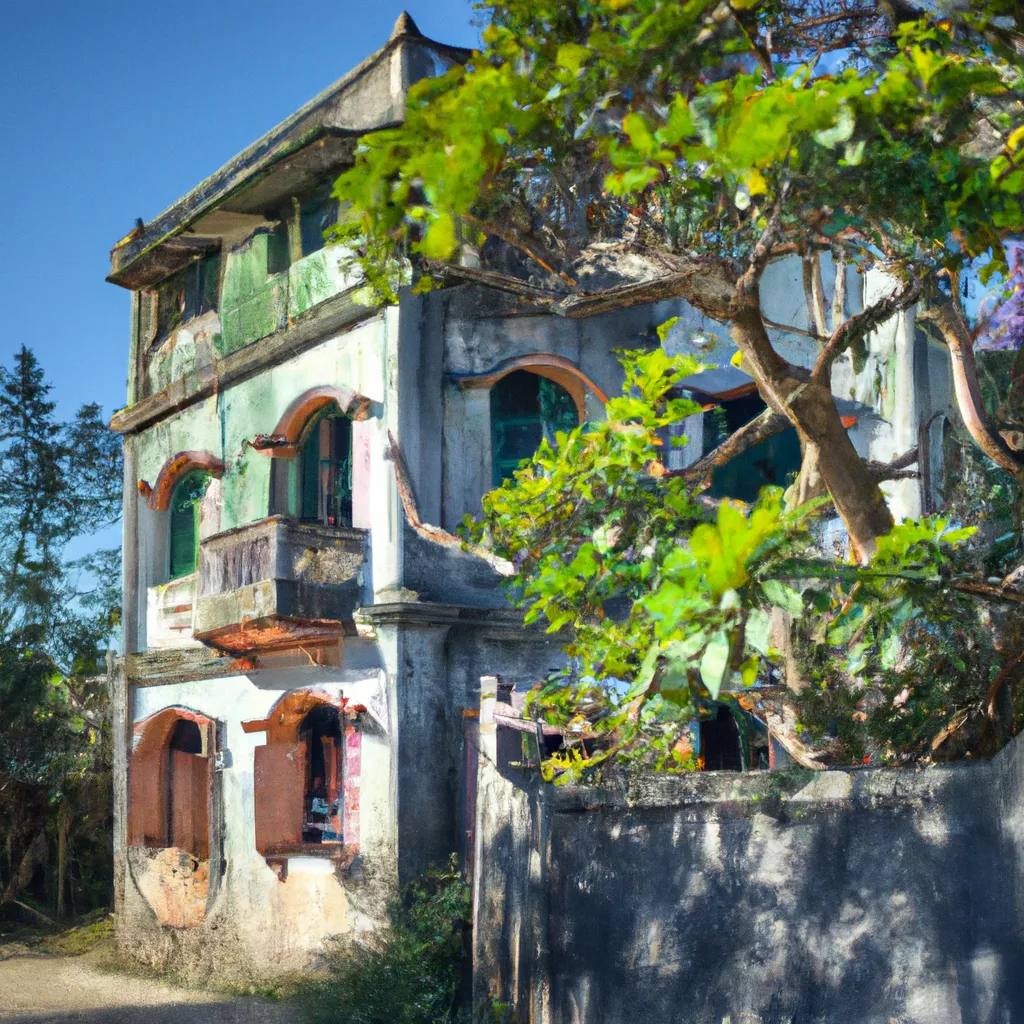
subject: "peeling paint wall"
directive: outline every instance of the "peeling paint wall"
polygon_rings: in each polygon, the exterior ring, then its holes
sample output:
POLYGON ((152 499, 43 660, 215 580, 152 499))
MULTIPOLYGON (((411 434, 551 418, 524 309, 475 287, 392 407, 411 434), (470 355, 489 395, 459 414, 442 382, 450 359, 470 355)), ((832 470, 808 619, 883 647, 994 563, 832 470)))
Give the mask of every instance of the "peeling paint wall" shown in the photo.
POLYGON ((395 842, 388 826, 392 785, 388 706, 382 671, 368 670, 295 669, 288 671, 134 689, 132 718, 136 722, 169 705, 184 706, 217 721, 223 767, 215 776, 217 817, 210 838, 218 847, 225 874, 208 906, 201 879, 194 877, 182 851, 129 848, 129 877, 118 933, 123 950, 134 958, 159 965, 173 964, 199 978, 212 969, 226 976, 260 979, 304 966, 328 936, 372 927, 380 920, 395 871, 395 842), (254 848, 253 750, 265 742, 265 733, 245 733, 241 722, 266 718, 281 696, 297 687, 319 690, 333 697, 342 695, 371 709, 359 723, 362 762, 358 821, 360 856, 344 869, 321 857, 290 857, 284 881, 254 848))

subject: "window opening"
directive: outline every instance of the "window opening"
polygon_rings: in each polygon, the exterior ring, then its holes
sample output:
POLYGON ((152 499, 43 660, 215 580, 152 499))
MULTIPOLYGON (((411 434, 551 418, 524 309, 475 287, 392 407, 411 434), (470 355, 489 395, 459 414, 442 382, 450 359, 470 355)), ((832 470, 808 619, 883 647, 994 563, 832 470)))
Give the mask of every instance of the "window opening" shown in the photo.
POLYGON ((311 710, 302 721, 299 731, 300 748, 306 751, 305 777, 303 799, 302 843, 341 843, 341 796, 342 790, 340 717, 337 708, 321 705, 311 710))
POLYGON ((705 771, 742 771, 741 741, 739 728, 735 718, 727 706, 719 706, 715 719, 700 721, 700 751, 705 771))
POLYGON ((176 273, 158 286, 157 315, 158 321, 156 343, 163 341, 180 326, 206 312, 216 309, 219 289, 220 253, 214 252, 202 257, 176 273))
POLYGON ((351 421, 343 415, 329 414, 315 420, 303 445, 301 472, 300 518, 306 521, 314 521, 331 526, 351 526, 352 506, 351 469, 351 421))
POLYGON ((494 486, 499 486, 503 480, 509 478, 522 460, 531 458, 544 438, 553 444, 558 431, 568 432, 580 424, 575 402, 567 390, 556 382, 525 370, 516 370, 499 380, 491 390, 492 458, 494 486))
MULTIPOLYGON (((789 474, 799 472, 801 457, 799 440, 794 427, 786 430, 756 445, 713 471, 708 495, 715 498, 731 498, 748 502, 756 501, 761 488, 767 486, 786 486, 789 474)), ((720 402, 716 407, 704 413, 702 425, 702 456, 708 454, 733 433, 764 411, 766 405, 756 393, 720 402)))
POLYGON ((302 251, 304 257, 323 248, 327 244, 323 233, 337 222, 338 205, 336 200, 328 196, 318 196, 302 200, 300 204, 299 222, 302 251))
POLYGON ((276 212, 266 214, 267 219, 276 219, 279 223, 267 233, 267 275, 271 276, 287 271, 290 265, 290 255, 287 217, 276 212))
POLYGON ((195 572, 198 560, 199 524, 201 503, 211 477, 209 472, 194 470, 185 475, 174 488, 170 504, 170 530, 169 579, 174 580, 195 572))

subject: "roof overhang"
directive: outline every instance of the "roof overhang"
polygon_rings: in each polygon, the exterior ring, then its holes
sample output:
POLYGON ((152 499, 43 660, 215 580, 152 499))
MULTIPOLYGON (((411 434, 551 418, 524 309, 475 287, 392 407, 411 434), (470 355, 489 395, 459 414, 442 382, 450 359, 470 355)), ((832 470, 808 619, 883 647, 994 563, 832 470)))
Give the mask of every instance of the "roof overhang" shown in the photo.
POLYGON ((110 282, 134 290, 152 285, 214 248, 237 245, 257 229, 251 221, 210 217, 214 212, 259 217, 265 225, 274 208, 283 198, 308 192, 351 164, 359 135, 398 124, 404 118, 406 91, 418 80, 440 74, 468 59, 472 51, 441 44, 423 37, 407 14, 402 15, 384 46, 150 222, 142 224, 118 242, 111 252, 110 282))

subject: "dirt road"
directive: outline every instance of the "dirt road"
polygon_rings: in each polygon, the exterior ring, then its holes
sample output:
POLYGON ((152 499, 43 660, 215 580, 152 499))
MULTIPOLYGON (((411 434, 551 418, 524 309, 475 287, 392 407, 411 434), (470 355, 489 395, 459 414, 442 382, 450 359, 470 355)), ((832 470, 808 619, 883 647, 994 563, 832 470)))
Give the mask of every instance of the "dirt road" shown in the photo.
POLYGON ((33 1022, 52 1024, 200 1024, 301 1024, 301 1015, 289 1004, 178 988, 160 981, 110 972, 102 968, 103 951, 95 951, 78 956, 40 956, 8 946, 0 949, 0 1021, 33 1022))

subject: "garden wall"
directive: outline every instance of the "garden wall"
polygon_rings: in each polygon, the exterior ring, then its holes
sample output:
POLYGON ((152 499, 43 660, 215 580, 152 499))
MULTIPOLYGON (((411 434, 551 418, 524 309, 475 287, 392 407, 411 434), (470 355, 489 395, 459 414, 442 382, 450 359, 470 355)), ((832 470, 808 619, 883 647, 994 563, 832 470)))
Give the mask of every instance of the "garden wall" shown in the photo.
POLYGON ((512 709, 486 698, 482 706, 475 846, 474 1001, 481 1020, 496 1002, 508 1003, 519 1024, 615 1024, 621 1022, 700 1024, 991 1024, 1024 1020, 1024 749, 1020 738, 993 760, 919 770, 875 769, 648 776, 596 789, 545 785, 524 761, 522 734, 501 721, 512 709))

